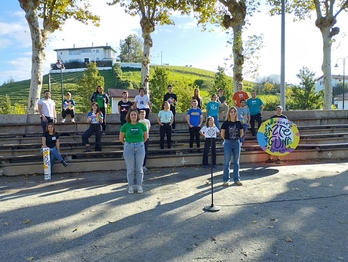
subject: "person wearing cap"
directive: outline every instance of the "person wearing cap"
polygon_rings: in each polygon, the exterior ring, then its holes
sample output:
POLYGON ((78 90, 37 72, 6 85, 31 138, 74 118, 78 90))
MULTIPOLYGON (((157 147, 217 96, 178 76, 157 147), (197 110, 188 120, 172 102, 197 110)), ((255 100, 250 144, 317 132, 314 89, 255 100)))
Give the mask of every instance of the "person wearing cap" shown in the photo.
POLYGON ((72 98, 71 100, 71 94, 72 93, 68 92, 66 94, 66 99, 63 100, 62 107, 62 123, 65 123, 66 118, 67 114, 70 114, 71 116, 71 122, 74 123, 75 123, 74 117, 75 115, 75 102, 72 98))
POLYGON ((238 91, 234 93, 233 98, 232 98, 234 102, 234 104, 236 107, 240 107, 240 101, 243 99, 247 101, 249 98, 249 96, 247 92, 243 90, 243 83, 239 83, 238 86, 238 91))
POLYGON ((173 114, 173 118, 172 129, 175 129, 175 116, 176 112, 175 108, 177 103, 177 95, 173 93, 173 88, 171 84, 166 88, 168 88, 168 92, 164 95, 164 99, 163 102, 168 102, 170 106, 170 112, 171 110, 173 114))

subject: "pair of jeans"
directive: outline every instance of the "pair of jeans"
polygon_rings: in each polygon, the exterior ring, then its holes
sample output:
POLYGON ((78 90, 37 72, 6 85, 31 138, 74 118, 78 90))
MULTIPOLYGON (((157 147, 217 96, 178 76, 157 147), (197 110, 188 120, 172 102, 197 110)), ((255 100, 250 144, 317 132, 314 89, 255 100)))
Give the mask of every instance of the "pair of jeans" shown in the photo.
POLYGON ((95 151, 101 151, 102 147, 101 143, 102 133, 102 125, 100 124, 90 124, 88 129, 82 134, 82 142, 84 145, 91 144, 89 143, 89 139, 94 133, 95 135, 95 151))
POLYGON ((41 125, 44 133, 46 131, 46 127, 48 123, 52 123, 54 122, 54 118, 48 117, 46 116, 47 121, 45 122, 42 117, 40 117, 41 121, 41 125))
POLYGON ((203 166, 208 166, 208 162, 209 150, 211 147, 212 155, 212 163, 211 163, 214 167, 216 164, 216 139, 214 138, 207 138, 206 137, 205 142, 203 157, 203 166))
POLYGON ((141 186, 143 181, 143 165, 145 154, 145 149, 144 142, 134 143, 125 142, 123 155, 125 160, 127 172, 127 179, 129 187, 134 185, 134 180, 136 180, 136 185, 141 186), (133 174, 135 173, 136 175, 133 174))
POLYGON ((242 145, 245 139, 246 133, 248 128, 248 124, 243 124, 243 129, 244 133, 243 137, 240 138, 240 141, 242 145))
POLYGON ((171 148, 171 144, 172 126, 169 124, 171 123, 161 123, 164 125, 160 126, 160 148, 163 149, 164 149, 164 140, 165 134, 167 137, 167 147, 170 148, 171 148))
MULTIPOLYGON (((55 160, 58 160, 60 163, 63 159, 63 158, 59 152, 56 147, 52 147, 54 148, 50 148, 50 159, 51 171, 52 173, 54 162, 55 164, 55 160)), ((42 154, 42 150, 41 148, 41 152, 42 154)))
POLYGON ((200 135, 199 130, 200 132, 200 127, 190 127, 189 130, 190 136, 189 145, 191 149, 193 146, 194 138, 196 138, 197 147, 199 148, 200 146, 200 135))
POLYGON ((251 115, 250 118, 250 124, 252 136, 256 136, 255 124, 255 120, 258 124, 258 129, 261 126, 262 122, 262 117, 261 113, 259 113, 255 115, 251 115))
POLYGON ((240 153, 241 145, 240 140, 226 140, 228 139, 224 140, 224 163, 223 178, 223 182, 229 182, 230 180, 230 169, 231 159, 233 156, 233 178, 234 182, 236 182, 240 181, 239 167, 240 167, 239 161, 240 159, 240 153))

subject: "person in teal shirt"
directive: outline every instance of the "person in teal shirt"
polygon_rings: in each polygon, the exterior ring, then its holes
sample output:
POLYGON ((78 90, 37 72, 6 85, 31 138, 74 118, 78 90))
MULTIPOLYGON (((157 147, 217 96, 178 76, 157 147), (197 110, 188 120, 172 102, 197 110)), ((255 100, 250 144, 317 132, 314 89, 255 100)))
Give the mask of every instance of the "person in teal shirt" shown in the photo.
POLYGON ((262 112, 264 108, 262 100, 256 97, 256 92, 254 89, 251 93, 251 98, 248 99, 246 103, 247 107, 249 108, 250 116, 250 124, 252 136, 255 137, 257 132, 257 130, 255 130, 255 120, 258 124, 258 128, 261 126, 262 122, 262 112))
POLYGON ((148 138, 147 127, 143 123, 139 122, 140 119, 138 111, 135 109, 130 109, 126 117, 126 123, 121 127, 119 136, 120 140, 124 145, 124 151, 123 155, 126 163, 127 174, 128 188, 128 193, 134 193, 134 187, 136 187, 138 193, 143 193, 143 189, 142 185, 144 172, 143 171, 143 163, 145 155, 145 148, 144 143, 148 138), (134 178, 137 181, 134 184, 134 178))
POLYGON ((206 107, 207 113, 207 117, 211 116, 212 117, 214 118, 214 121, 217 128, 220 129, 219 122, 219 110, 220 104, 217 100, 217 95, 215 94, 212 95, 212 100, 208 103, 206 107))

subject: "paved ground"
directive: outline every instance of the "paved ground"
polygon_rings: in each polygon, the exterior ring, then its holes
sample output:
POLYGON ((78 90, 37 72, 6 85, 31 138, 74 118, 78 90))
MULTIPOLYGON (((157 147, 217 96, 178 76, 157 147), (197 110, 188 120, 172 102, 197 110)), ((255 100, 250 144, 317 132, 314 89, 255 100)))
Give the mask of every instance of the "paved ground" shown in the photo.
POLYGON ((211 205, 210 169, 205 169, 198 167, 181 167, 149 170, 144 186, 144 194, 126 194, 125 172, 72 174, 56 175, 50 182, 45 182, 42 176, 20 177, 0 177, 0 247, 1 261, 11 262, 30 261, 82 261, 168 261, 172 262, 197 261, 348 261, 348 163, 338 163, 320 164, 314 162, 300 165, 292 163, 249 165, 242 165, 241 175, 243 186, 222 188, 222 166, 218 166, 214 175, 214 206, 218 206, 222 209, 217 212, 205 212, 203 208, 211 205))

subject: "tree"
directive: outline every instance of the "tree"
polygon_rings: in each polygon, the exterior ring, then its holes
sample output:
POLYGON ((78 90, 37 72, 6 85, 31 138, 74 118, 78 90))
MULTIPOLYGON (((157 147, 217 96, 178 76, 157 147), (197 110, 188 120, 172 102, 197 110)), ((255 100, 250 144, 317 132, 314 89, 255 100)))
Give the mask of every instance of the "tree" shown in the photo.
POLYGON ((120 40, 120 53, 119 58, 122 62, 126 62, 141 63, 142 61, 143 54, 142 47, 143 45, 139 37, 133 34, 134 35, 130 35, 124 40, 120 40))
POLYGON ((257 78, 257 82, 255 88, 255 90, 259 93, 263 92, 267 94, 275 94, 280 93, 280 76, 276 74, 271 75, 267 76, 257 78))
POLYGON ((66 20, 72 18, 85 24, 89 21, 98 26, 99 18, 87 10, 90 7, 89 0, 19 0, 20 7, 25 11, 25 17, 30 29, 32 44, 32 61, 31 78, 28 101, 28 114, 34 114, 37 110, 37 103, 40 98, 43 76, 43 63, 45 59, 45 48, 47 40, 52 33, 63 26, 66 20), (41 21, 42 26, 39 25, 41 21))
POLYGON ((201 17, 205 18, 207 13, 213 10, 215 1, 207 0, 198 0, 194 1, 188 0, 184 1, 168 0, 145 0, 141 1, 137 0, 114 0, 108 5, 114 5, 118 3, 125 9, 125 12, 132 16, 139 15, 140 17, 140 23, 142 31, 143 43, 143 49, 142 68, 141 72, 142 76, 142 84, 146 91, 149 92, 149 82, 148 82, 150 75, 150 55, 153 44, 151 34, 154 32, 157 25, 170 25, 175 23, 170 18, 171 12, 178 11, 183 15, 189 15, 193 9, 193 11, 201 10, 201 17))
POLYGON ((227 104, 229 104, 232 102, 231 99, 233 95, 232 89, 230 88, 232 83, 231 82, 227 77, 225 73, 225 68, 218 66, 218 72, 215 73, 214 80, 214 93, 218 93, 218 89, 222 88, 224 91, 224 96, 225 96, 227 100, 227 104))
POLYGON ((95 62, 90 62, 87 66, 82 77, 78 80, 78 93, 81 98, 82 98, 82 102, 79 106, 82 112, 89 112, 91 109, 91 103, 90 98, 92 94, 96 91, 97 86, 104 86, 104 77, 100 75, 99 71, 95 62))
POLYGON ((243 67, 245 60, 243 45, 243 39, 242 35, 243 29, 247 21, 247 16, 252 16, 258 8, 260 4, 260 1, 250 0, 218 0, 225 8, 222 12, 223 17, 222 26, 227 29, 232 28, 233 34, 233 45, 232 49, 233 65, 233 73, 234 89, 234 93, 237 89, 238 83, 242 82, 243 78, 243 67))
MULTIPOLYGON (((348 11, 348 0, 288 0, 286 3, 286 11, 295 15, 294 20, 302 20, 311 16, 312 11, 315 11, 316 15, 316 20, 315 24, 319 29, 321 33, 323 42, 323 57, 322 68, 324 83, 324 109, 328 110, 331 109, 332 97, 331 67, 331 51, 333 39, 335 35, 339 34, 340 30, 339 28, 333 26, 336 24, 338 15, 343 11, 348 11)), ((276 0, 268 0, 272 7, 271 14, 280 14, 280 1, 276 0)))
POLYGON ((294 86, 291 88, 293 93, 292 98, 293 103, 290 105, 291 109, 299 109, 304 110, 317 109, 321 108, 323 103, 322 94, 315 92, 315 84, 316 82, 315 73, 310 71, 307 67, 303 67, 297 76, 301 81, 299 86, 294 86))

